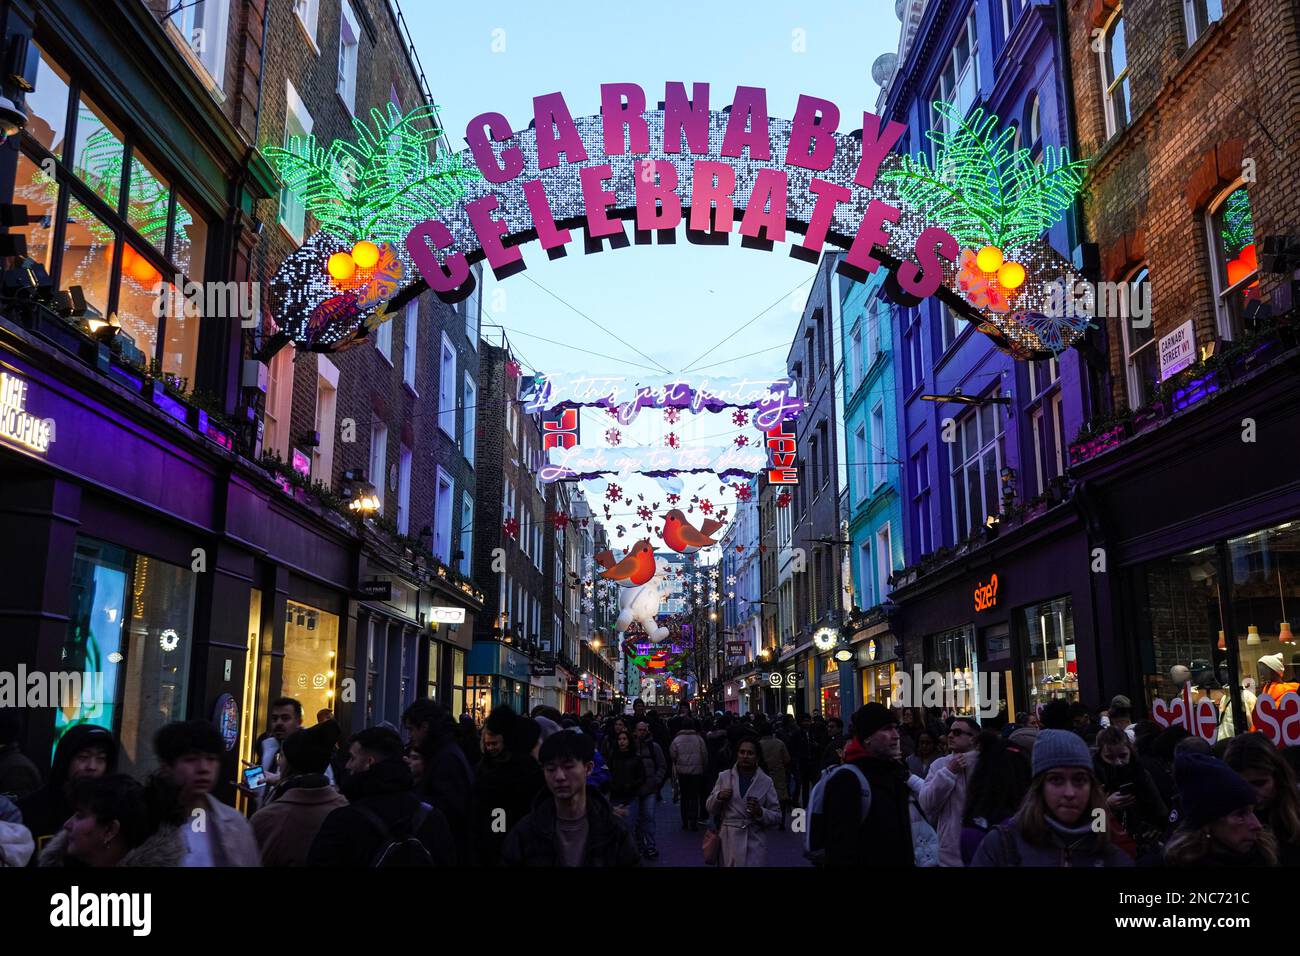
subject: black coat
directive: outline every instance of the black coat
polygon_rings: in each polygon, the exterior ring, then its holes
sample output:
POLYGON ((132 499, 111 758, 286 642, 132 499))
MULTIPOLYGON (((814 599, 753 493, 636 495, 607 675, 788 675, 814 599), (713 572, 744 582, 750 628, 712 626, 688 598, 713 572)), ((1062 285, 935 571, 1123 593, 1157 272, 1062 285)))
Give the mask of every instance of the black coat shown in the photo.
MULTIPOLYGON (((307 866, 369 867, 384 843, 410 835, 410 828, 421 802, 415 792, 409 769, 403 760, 396 758, 377 763, 368 771, 351 775, 343 791, 351 805, 334 810, 325 818, 308 854, 307 866), (358 809, 359 805, 374 814, 389 828, 389 835, 382 834, 358 809)), ((447 819, 436 807, 431 806, 416 836, 429 852, 436 866, 453 866, 457 861, 455 846, 447 819)))
POLYGON ((644 763, 639 753, 635 750, 625 755, 614 752, 607 756, 607 764, 610 774, 609 794, 611 799, 618 802, 631 802, 638 798, 645 784, 646 776, 644 763))
POLYGON ((73 811, 67 801, 67 784, 73 758, 83 749, 93 746, 103 749, 108 757, 105 776, 115 773, 118 756, 118 745, 110 732, 96 725, 83 724, 70 727, 58 741, 47 784, 16 801, 23 818, 23 822, 35 840, 37 852, 33 854, 30 866, 34 865, 41 849, 60 832, 73 811))
POLYGON ((872 791, 871 805, 867 818, 859 824, 862 791, 856 776, 846 771, 838 772, 826 785, 824 807, 827 823, 827 843, 826 862, 828 866, 915 866, 909 806, 910 792, 907 784, 908 772, 900 762, 873 757, 863 757, 853 762, 866 776, 872 791))
MULTIPOLYGON (((587 814, 589 830, 582 867, 623 867, 639 865, 640 855, 628 830, 599 791, 589 786, 587 790, 587 814)), ((544 792, 537 800, 531 813, 508 834, 501 861, 508 866, 559 867, 560 856, 556 841, 556 804, 549 792, 544 792)))
POLYGON ((530 754, 517 755, 511 754, 503 759, 483 758, 477 767, 474 789, 474 805, 476 818, 475 833, 478 865, 497 866, 508 831, 519 823, 530 812, 536 798, 544 789, 544 777, 540 766, 530 754), (496 823, 499 818, 498 809, 504 811, 504 830, 496 823))
POLYGON ((473 865, 475 856, 473 787, 474 773, 454 732, 443 732, 438 738, 426 742, 429 755, 426 759, 424 776, 416 790, 420 798, 440 810, 451 829, 456 848, 456 861, 462 865, 473 865))

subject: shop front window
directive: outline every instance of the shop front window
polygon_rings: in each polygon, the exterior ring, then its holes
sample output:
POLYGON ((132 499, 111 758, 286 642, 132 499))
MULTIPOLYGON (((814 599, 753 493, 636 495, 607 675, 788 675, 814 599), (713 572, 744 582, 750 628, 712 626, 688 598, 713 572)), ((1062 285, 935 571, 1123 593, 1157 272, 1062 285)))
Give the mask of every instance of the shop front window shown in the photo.
POLYGON ((480 727, 492 708, 492 677, 487 675, 466 675, 465 682, 466 709, 480 727))
POLYGON ((55 716, 55 743, 72 725, 93 724, 112 730, 120 742, 119 771, 140 776, 155 769, 151 740, 161 726, 185 717, 193 621, 194 575, 187 569, 85 538, 78 540, 71 585, 71 619, 59 670, 81 675, 81 694, 61 701, 55 716))
POLYGON ((286 604, 286 618, 283 667, 280 696, 292 697, 302 704, 305 716, 313 716, 322 709, 334 709, 339 620, 338 616, 289 600, 286 604))
POLYGON ((464 713, 473 713, 467 702, 466 688, 465 665, 465 652, 461 649, 457 648, 452 650, 452 702, 453 712, 458 716, 464 713))
MULTIPOLYGON (((426 677, 426 695, 429 700, 439 700, 438 688, 439 669, 441 645, 434 641, 429 641, 428 665, 426 677)), ((453 714, 458 717, 458 712, 453 714)))
POLYGON ((1034 707, 1054 699, 1062 699, 1072 702, 1080 699, 1071 596, 1066 596, 1021 609, 1020 616, 1024 638, 1023 649, 1030 707, 1034 707))
MULTIPOLYGON (((964 628, 927 637, 925 651, 926 670, 941 675, 943 692, 942 709, 951 713, 973 714, 978 710, 977 673, 979 668, 975 647, 974 634, 972 628, 964 628)), ((905 706, 916 706, 924 703, 920 696, 924 688, 914 688, 915 700, 903 702, 905 706)))
POLYGON ((1208 220, 1210 233, 1219 330, 1221 337, 1228 339, 1240 338, 1244 331, 1247 304, 1260 301, 1259 270, 1251 204, 1244 184, 1227 193, 1213 209, 1208 220))
POLYGON ((1278 701, 1285 692, 1298 690, 1296 671, 1300 664, 1300 651, 1291 628, 1290 615, 1300 610, 1300 520, 1228 541, 1232 578, 1232 619, 1235 629, 1243 700, 1250 728, 1255 729, 1253 710, 1256 697, 1264 692, 1278 701))
POLYGON ((1170 700, 1182 694, 1189 679, 1194 687, 1193 699, 1209 695, 1219 709, 1219 737, 1233 734, 1227 647, 1221 611, 1221 579, 1214 545, 1210 545, 1147 563, 1138 574, 1138 605, 1145 613, 1145 632, 1140 650, 1148 709, 1155 698, 1170 700))
POLYGON ((892 703, 893 687, 893 680, 896 666, 893 662, 868 668, 862 670, 861 675, 862 704, 876 702, 888 706, 892 703))

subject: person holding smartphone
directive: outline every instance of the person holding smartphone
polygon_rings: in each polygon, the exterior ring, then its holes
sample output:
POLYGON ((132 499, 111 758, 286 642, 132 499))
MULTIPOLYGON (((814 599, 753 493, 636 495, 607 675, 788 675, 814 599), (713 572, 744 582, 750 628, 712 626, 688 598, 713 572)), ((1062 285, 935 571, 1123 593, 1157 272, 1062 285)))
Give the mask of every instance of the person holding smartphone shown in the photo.
POLYGON ((1135 745, 1124 729, 1112 726, 1100 732, 1097 738, 1098 749, 1094 761, 1094 771, 1107 794, 1106 803, 1107 811, 1115 816, 1123 830, 1133 841, 1135 859, 1157 850, 1164 840, 1168 826, 1169 811, 1151 775, 1138 759, 1135 745))
POLYGON ((706 809, 713 819, 718 821, 721 841, 721 865, 733 867, 763 867, 766 861, 766 831, 778 827, 782 819, 781 803, 773 779, 759 767, 760 744, 756 737, 747 734, 737 743, 734 767, 719 774, 713 791, 706 802, 706 809))

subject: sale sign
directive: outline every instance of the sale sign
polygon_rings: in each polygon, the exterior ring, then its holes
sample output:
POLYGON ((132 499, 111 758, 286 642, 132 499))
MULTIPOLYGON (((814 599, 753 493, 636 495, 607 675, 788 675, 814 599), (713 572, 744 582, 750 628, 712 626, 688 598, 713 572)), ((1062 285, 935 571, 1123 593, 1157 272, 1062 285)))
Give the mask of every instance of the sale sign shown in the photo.
POLYGON ((1253 715, 1256 728, 1263 733, 1278 747, 1300 746, 1300 695, 1294 692, 1288 692, 1275 701, 1267 694, 1261 694, 1256 701, 1253 715))
POLYGON ((1168 702, 1158 698, 1152 701, 1152 719, 1162 727, 1181 726, 1194 736, 1198 736, 1210 743, 1214 742, 1217 736, 1218 724, 1218 710, 1213 700, 1209 698, 1203 698, 1193 703, 1190 696, 1190 685, 1185 685, 1183 695, 1168 702))

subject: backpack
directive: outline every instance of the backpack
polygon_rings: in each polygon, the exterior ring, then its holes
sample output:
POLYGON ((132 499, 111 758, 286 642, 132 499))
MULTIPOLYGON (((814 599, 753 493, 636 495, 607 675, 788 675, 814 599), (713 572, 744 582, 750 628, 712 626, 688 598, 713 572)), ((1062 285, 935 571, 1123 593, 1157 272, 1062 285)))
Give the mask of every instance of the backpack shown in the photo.
POLYGON ((861 802, 858 820, 858 826, 868 817, 872 796, 870 785, 864 773, 854 764, 846 763, 838 766, 823 775, 812 788, 806 810, 807 824, 804 841, 804 857, 816 864, 825 864, 828 822, 825 817, 824 807, 826 787, 830 779, 842 772, 851 772, 857 777, 861 791, 861 802))
POLYGON ((410 820, 409 830, 404 837, 398 836, 372 811, 360 805, 352 805, 382 836, 381 842, 368 865, 379 868, 419 866, 435 866, 434 861, 428 850, 418 838, 418 834, 431 808, 429 804, 421 802, 410 820))

